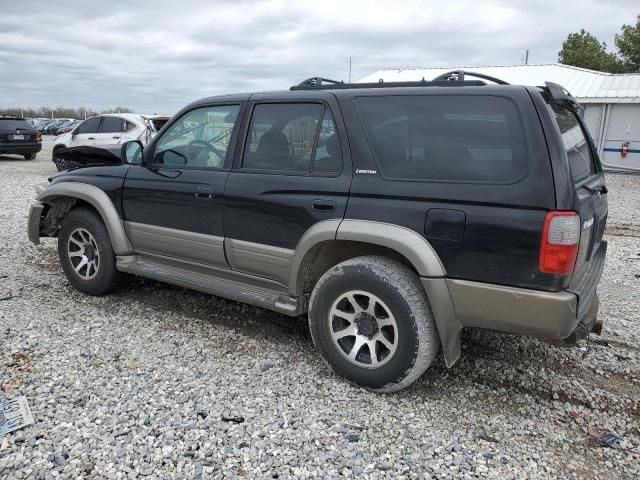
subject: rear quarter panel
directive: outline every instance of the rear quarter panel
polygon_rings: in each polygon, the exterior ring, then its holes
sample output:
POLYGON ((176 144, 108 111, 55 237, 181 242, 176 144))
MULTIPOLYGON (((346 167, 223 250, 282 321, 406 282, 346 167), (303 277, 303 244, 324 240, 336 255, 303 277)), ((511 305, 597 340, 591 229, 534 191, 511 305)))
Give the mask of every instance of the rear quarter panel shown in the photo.
MULTIPOLYGON (((523 126, 529 169, 519 181, 509 184, 464 183, 431 181, 390 180, 382 175, 353 104, 353 98, 358 92, 339 93, 341 109, 349 130, 349 139, 355 171, 345 218, 383 221, 408 227, 426 237, 440 257, 448 277, 492 283, 549 290, 559 290, 566 279, 538 272, 538 258, 541 234, 546 211, 556 207, 554 184, 549 155, 539 119, 528 92, 522 87, 486 87, 465 87, 464 95, 497 95, 505 97, 515 103, 523 126), (454 239, 430 238, 425 232, 426 214, 431 209, 446 209, 464 212, 464 223, 461 238, 454 239), (358 173, 358 169, 374 171, 377 173, 358 173)), ((403 89, 403 94, 447 95, 456 94, 454 88, 429 87, 418 89, 403 89)), ((388 94, 381 89, 364 95, 383 95, 388 94)))

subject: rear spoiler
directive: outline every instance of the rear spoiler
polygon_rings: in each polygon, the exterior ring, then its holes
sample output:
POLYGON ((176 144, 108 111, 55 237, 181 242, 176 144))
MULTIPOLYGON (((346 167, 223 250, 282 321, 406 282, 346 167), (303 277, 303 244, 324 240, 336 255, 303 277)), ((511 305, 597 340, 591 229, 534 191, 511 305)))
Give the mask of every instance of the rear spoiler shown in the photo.
POLYGON ((537 87, 542 90, 543 96, 547 97, 547 101, 551 101, 568 106, 573 109, 580 112, 583 108, 571 94, 565 88, 558 84, 551 82, 545 82, 545 87, 537 87))

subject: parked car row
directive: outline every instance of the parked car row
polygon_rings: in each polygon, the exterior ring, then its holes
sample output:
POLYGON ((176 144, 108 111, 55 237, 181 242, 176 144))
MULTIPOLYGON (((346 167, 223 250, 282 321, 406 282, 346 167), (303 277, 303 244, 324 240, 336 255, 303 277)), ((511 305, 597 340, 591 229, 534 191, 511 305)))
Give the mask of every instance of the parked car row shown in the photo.
POLYGON ((87 151, 87 147, 95 147, 110 150, 115 146, 130 140, 139 140, 142 144, 146 145, 168 121, 170 117, 158 115, 147 115, 128 113, 124 114, 106 114, 89 118, 73 127, 64 131, 54 142, 52 160, 60 172, 76 165, 78 157, 77 152, 70 152, 74 148, 83 147, 83 151, 87 151))

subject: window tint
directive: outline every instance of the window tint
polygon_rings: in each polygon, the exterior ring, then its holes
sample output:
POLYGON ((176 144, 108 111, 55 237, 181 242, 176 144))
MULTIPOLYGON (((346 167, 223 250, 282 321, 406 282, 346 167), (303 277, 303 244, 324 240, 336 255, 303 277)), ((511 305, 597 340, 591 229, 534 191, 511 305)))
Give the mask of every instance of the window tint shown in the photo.
POLYGON ((258 104, 254 109, 245 145, 244 156, 242 164, 242 168, 305 173, 309 171, 319 126, 324 109, 322 104, 258 104))
POLYGON ((100 127, 100 133, 120 133, 122 130, 122 126, 123 120, 117 117, 104 117, 100 127))
POLYGON ((315 150, 315 154, 312 166, 312 171, 319 173, 336 173, 340 171, 342 167, 341 148, 334 121, 331 111, 327 108, 325 110, 318 137, 317 145, 315 150))
POLYGON ((94 117, 86 120, 79 126, 77 130, 77 134, 84 134, 97 133, 101 118, 102 117, 94 117))
POLYGON ((356 108, 361 118, 382 173, 387 177, 399 179, 494 183, 515 181, 529 172, 522 129, 515 106, 507 99, 488 96, 442 95, 416 96, 359 97, 355 99, 356 108))
POLYGON ((33 130, 32 126, 26 121, 22 119, 0 118, 0 130, 9 130, 14 131, 17 129, 26 129, 33 130))
POLYGON ((560 130, 567 155, 571 174, 573 182, 577 183, 596 173, 594 162, 591 155, 591 148, 583 130, 578 121, 576 114, 564 107, 556 105, 551 105, 556 121, 560 130))
POLYGON ((236 121, 239 105, 229 105, 198 108, 189 112, 179 119, 165 131, 157 143, 153 163, 177 166, 193 166, 223 168, 231 135, 236 121))

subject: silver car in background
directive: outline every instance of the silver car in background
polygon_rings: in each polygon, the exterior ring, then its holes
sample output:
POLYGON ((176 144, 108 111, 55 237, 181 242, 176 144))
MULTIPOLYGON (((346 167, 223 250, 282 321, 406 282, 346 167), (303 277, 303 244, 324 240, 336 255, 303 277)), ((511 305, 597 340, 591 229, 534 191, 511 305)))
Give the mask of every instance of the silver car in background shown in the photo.
POLYGON ((160 115, 151 115, 128 113, 121 114, 105 114, 89 118, 78 125, 72 130, 61 135, 55 139, 52 154, 52 160, 60 172, 74 166, 70 160, 65 158, 64 154, 78 147, 93 147, 106 149, 112 151, 118 151, 121 144, 131 140, 138 140, 145 145, 151 140, 171 117, 160 115))

